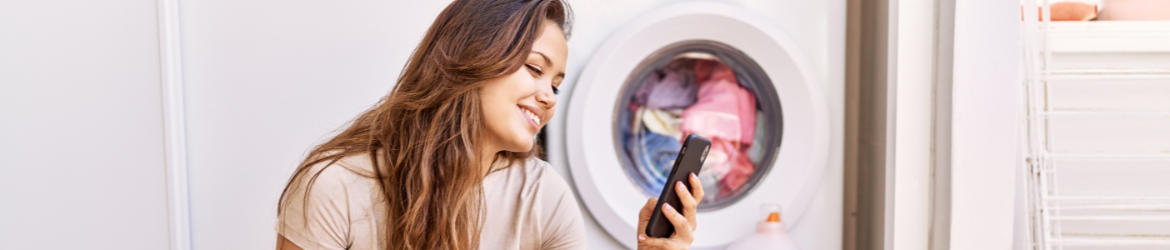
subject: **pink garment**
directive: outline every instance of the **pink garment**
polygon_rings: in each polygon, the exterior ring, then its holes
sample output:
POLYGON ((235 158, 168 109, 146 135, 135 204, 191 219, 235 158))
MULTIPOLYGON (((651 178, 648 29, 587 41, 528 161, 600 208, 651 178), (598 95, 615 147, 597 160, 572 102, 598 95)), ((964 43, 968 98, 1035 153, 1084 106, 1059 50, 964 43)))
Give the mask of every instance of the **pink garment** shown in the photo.
POLYGON ((696 63, 696 79, 705 79, 699 84, 698 97, 696 103, 685 110, 682 116, 684 121, 681 125, 684 134, 696 133, 709 138, 721 138, 741 143, 745 149, 753 143, 755 128, 756 101, 755 97, 750 91, 739 85, 733 71, 721 63, 707 60, 703 60, 696 63))
POLYGON ((718 178, 719 196, 727 197, 733 194, 733 191, 738 190, 748 179, 754 171, 754 165, 743 151, 739 143, 722 139, 712 139, 712 144, 707 159, 704 163, 703 172, 712 171, 718 178))
POLYGON ((756 123, 756 97, 748 90, 739 85, 732 70, 718 61, 703 60, 695 63, 696 80, 702 80, 699 85, 697 102, 685 110, 682 115, 683 120, 680 126, 684 136, 694 133, 707 137, 712 140, 712 148, 704 168, 708 166, 720 176, 721 194, 729 194, 742 186, 754 171, 754 165, 745 153, 753 142, 756 123), (725 155, 725 159, 711 159, 713 154, 725 155))

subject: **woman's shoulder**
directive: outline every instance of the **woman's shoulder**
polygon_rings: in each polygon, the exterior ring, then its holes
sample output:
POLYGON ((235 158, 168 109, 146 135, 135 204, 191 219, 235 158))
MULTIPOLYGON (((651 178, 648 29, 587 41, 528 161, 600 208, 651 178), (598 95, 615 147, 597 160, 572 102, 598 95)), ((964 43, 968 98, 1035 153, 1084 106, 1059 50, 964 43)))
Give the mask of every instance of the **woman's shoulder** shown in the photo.
POLYGON ((341 197, 355 190, 363 190, 371 187, 377 182, 374 178, 373 166, 368 156, 360 155, 345 156, 335 160, 326 160, 315 163, 302 170, 297 170, 304 173, 295 174, 286 193, 312 196, 341 197))
POLYGON ((351 230, 377 228, 379 206, 374 202, 381 190, 376 187, 377 181, 363 174, 372 164, 367 162, 363 163, 361 156, 348 156, 333 160, 325 160, 301 169, 288 186, 281 202, 281 210, 278 214, 277 232, 299 246, 310 249, 342 248, 353 245, 372 245, 369 234, 374 232, 367 230, 351 230))
POLYGON ((374 166, 369 155, 363 153, 353 155, 343 156, 339 158, 321 161, 309 166, 307 171, 313 174, 330 175, 331 177, 351 179, 374 178, 374 166))

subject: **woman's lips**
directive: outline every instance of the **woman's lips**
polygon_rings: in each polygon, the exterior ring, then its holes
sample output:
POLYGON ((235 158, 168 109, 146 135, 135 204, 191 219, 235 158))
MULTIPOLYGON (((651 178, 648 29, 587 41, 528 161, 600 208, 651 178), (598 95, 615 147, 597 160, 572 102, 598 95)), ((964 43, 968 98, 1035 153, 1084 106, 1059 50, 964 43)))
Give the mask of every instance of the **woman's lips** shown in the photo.
POLYGON ((522 107, 518 106, 518 108, 521 114, 534 130, 539 130, 539 124, 540 118, 536 114, 529 110, 522 107))

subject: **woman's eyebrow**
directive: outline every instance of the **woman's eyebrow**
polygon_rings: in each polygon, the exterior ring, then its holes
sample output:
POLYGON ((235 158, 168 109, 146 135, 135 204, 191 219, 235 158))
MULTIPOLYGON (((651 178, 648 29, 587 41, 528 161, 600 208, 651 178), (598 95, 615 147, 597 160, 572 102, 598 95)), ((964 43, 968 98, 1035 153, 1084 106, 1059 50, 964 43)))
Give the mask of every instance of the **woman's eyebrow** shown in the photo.
MULTIPOLYGON (((538 51, 533 51, 530 53, 534 53, 540 55, 544 61, 544 63, 550 67, 550 68, 554 66, 550 58, 543 53, 538 51)), ((564 78, 565 77, 565 73, 563 72, 559 72, 556 76, 564 78)))
POLYGON ((544 53, 536 51, 534 51, 530 53, 534 53, 540 55, 544 61, 546 65, 547 65, 550 67, 554 66, 554 65, 549 57, 544 54, 544 53))

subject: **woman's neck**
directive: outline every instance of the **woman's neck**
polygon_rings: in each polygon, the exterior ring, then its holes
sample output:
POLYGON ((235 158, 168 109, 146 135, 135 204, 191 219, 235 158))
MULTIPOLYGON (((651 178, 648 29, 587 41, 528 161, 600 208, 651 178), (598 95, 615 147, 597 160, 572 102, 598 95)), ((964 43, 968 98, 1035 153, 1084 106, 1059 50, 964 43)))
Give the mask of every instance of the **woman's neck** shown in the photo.
POLYGON ((482 176, 485 177, 490 173, 492 167, 498 155, 499 150, 497 150, 490 148, 485 148, 487 149, 480 153, 480 164, 482 171, 482 176))

